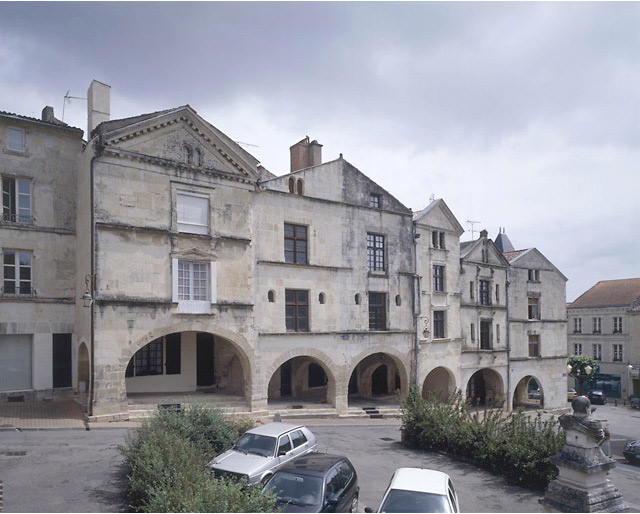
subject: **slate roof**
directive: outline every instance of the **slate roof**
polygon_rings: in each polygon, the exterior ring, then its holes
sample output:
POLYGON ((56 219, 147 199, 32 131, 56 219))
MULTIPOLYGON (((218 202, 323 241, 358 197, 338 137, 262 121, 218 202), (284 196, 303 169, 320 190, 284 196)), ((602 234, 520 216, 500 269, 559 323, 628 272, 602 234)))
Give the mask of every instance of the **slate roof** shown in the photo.
POLYGON ((495 243, 498 249, 503 253, 507 252, 511 252, 515 251, 515 249, 505 232, 500 232, 496 238, 495 243))
POLYGON ((517 250, 513 251, 503 252, 503 254, 508 261, 512 261, 523 253, 527 251, 529 249, 524 249, 520 250, 517 250))
POLYGON ((640 301, 640 278, 634 278, 630 279, 624 279, 600 281, 576 299, 568 308, 604 307, 609 306, 621 306, 630 305, 640 301))
POLYGON ((70 126, 65 123, 58 121, 58 123, 47 122, 37 118, 27 116, 9 112, 4 111, 0 111, 0 116, 15 118, 26 121, 30 122, 34 122, 40 124, 52 127, 72 131, 77 131, 82 132, 82 129, 70 126))

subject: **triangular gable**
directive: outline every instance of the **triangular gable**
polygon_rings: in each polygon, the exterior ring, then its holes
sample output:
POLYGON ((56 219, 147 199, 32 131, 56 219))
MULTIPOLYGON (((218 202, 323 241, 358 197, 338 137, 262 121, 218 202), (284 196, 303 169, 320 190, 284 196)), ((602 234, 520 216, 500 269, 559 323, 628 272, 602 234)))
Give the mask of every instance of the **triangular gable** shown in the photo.
POLYGON ((550 267, 554 271, 560 275, 566 282, 569 279, 548 259, 538 250, 534 247, 528 249, 510 261, 510 265, 522 265, 522 267, 526 267, 531 264, 535 263, 536 260, 541 261, 550 267))
POLYGON ((503 266, 508 266, 509 262, 500 251, 495 244, 490 238, 482 238, 468 242, 463 247, 462 243, 460 252, 461 260, 474 260, 474 262, 481 262, 482 258, 481 251, 483 241, 487 241, 487 246, 492 256, 503 266), (474 259, 471 257, 477 257, 474 259))
POLYGON ((417 224, 429 226, 433 226, 430 220, 433 220, 439 213, 447 220, 450 226, 449 229, 460 237, 465 231, 443 199, 436 199, 427 206, 426 208, 414 215, 413 220, 417 224))
POLYGON ((146 115, 130 118, 130 122, 121 127, 117 119, 114 126, 110 122, 104 123, 103 139, 105 147, 116 148, 126 146, 137 138, 149 137, 153 132, 166 130, 170 127, 184 126, 196 140, 231 172, 252 180, 258 180, 259 174, 257 166, 260 162, 226 135, 198 115, 189 105, 166 111, 160 111, 154 116, 149 117, 146 115), (113 126, 118 128, 109 130, 113 126))

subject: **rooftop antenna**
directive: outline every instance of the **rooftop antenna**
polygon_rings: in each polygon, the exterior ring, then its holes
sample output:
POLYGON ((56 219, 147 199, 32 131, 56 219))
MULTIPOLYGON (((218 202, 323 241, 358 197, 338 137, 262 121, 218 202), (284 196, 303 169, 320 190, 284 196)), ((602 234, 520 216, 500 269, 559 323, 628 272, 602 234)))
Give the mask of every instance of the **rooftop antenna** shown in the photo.
POLYGON ((258 148, 259 146, 257 145, 244 142, 239 141, 235 141, 235 143, 244 146, 248 146, 258 148))
POLYGON ((471 240, 474 240, 474 235, 475 231, 474 226, 476 224, 482 223, 479 221, 467 220, 467 224, 468 222, 471 226, 471 240))
POLYGON ((87 100, 87 98, 78 97, 72 96, 70 96, 70 90, 68 90, 64 96, 63 103, 62 121, 64 121, 65 107, 67 102, 71 104, 71 99, 76 99, 87 100))
POLYGON ((435 199, 435 195, 433 194, 431 194, 430 199, 430 203, 434 201, 435 199))

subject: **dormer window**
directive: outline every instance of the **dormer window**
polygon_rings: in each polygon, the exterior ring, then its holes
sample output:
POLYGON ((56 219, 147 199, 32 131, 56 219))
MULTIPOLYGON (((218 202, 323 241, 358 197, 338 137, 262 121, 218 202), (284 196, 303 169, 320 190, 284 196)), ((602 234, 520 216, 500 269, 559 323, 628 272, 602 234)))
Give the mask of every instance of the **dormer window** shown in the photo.
POLYGON ((381 198, 381 194, 371 193, 370 196, 370 200, 369 207, 376 209, 381 209, 382 205, 381 198))
POLYGON ((432 231, 432 247, 435 248, 445 249, 445 234, 444 232, 432 231))
POLYGON ((302 179, 298 179, 297 182, 296 187, 296 191, 298 195, 303 195, 304 191, 304 184, 302 179))
POLYGON ((23 130, 11 128, 8 128, 7 148, 12 151, 21 152, 25 152, 25 134, 23 130))
POLYGON ((193 162, 193 154, 192 150, 190 146, 185 144, 184 146, 183 144, 183 162, 186 164, 192 164, 193 162))

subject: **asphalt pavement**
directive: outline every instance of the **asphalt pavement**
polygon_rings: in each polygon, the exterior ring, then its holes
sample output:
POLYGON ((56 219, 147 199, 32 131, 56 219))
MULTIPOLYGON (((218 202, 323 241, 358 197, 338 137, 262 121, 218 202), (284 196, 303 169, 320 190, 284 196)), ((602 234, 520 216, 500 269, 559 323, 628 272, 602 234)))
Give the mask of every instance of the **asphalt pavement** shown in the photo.
MULTIPOLYGON (((115 447, 123 442, 129 428, 92 428, 89 432, 82 429, 35 430, 14 430, 0 429, 0 479, 3 485, 5 512, 122 512, 127 510, 127 483, 123 460, 115 447)), ((509 484, 500 477, 484 471, 470 464, 439 453, 421 452, 404 447, 400 442, 399 423, 389 420, 377 420, 384 423, 374 423, 358 420, 340 420, 340 425, 332 425, 332 420, 307 420, 307 424, 318 437, 320 451, 346 455, 356 467, 360 486, 360 511, 366 506, 376 509, 394 471, 399 467, 423 467, 444 471, 450 475, 457 491, 462 512, 543 512, 538 503, 543 492, 533 491, 509 484)), ((640 468, 626 463, 621 453, 626 441, 640 438, 640 412, 621 407, 605 406, 597 409, 595 417, 606 420, 612 433, 613 457, 619 465, 610 473, 610 479, 619 488, 632 511, 640 511, 640 468)))

